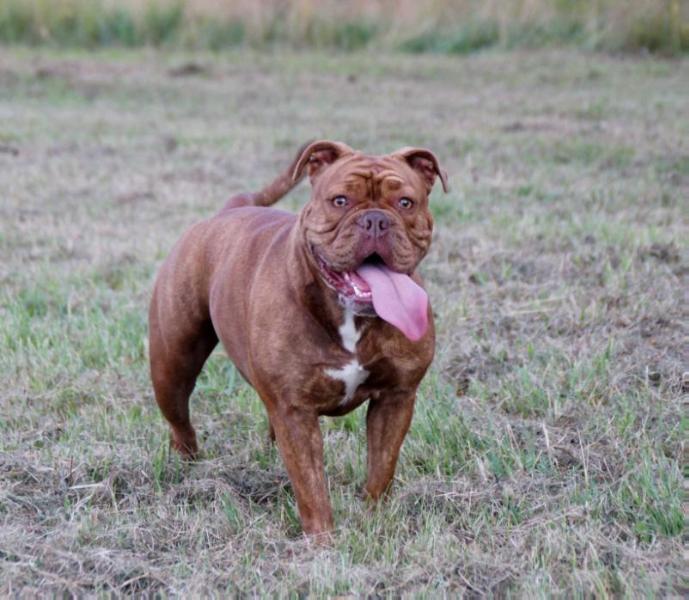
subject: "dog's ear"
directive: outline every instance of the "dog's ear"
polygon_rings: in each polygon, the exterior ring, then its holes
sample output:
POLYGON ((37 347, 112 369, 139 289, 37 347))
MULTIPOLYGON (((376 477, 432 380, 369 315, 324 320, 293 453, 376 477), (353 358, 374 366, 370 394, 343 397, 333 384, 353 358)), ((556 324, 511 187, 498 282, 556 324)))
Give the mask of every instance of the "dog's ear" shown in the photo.
POLYGON ((437 158, 434 153, 429 150, 423 148, 405 147, 393 153, 392 155, 400 158, 408 163, 413 169, 417 171, 426 185, 428 194, 432 189, 437 176, 440 178, 444 193, 450 192, 446 172, 440 166, 437 158))
POLYGON ((343 143, 325 140, 319 140, 308 144, 302 151, 296 163, 292 174, 292 178, 295 182, 301 179, 307 171, 312 184, 314 180, 323 169, 343 156, 354 152, 350 147, 343 143))

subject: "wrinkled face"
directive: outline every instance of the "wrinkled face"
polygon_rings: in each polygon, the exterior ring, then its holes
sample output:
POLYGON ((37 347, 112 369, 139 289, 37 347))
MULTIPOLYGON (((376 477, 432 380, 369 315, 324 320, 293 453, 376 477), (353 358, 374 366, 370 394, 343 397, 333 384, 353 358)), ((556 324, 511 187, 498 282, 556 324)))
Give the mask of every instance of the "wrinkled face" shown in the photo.
POLYGON ((302 230, 307 245, 325 283, 338 292, 341 300, 359 305, 359 313, 365 313, 365 305, 372 303, 370 289, 357 271, 369 264, 399 274, 411 275, 428 250, 431 239, 433 221, 428 208, 428 183, 404 158, 395 155, 374 157, 352 152, 325 166, 313 180, 313 196, 301 213, 302 230))

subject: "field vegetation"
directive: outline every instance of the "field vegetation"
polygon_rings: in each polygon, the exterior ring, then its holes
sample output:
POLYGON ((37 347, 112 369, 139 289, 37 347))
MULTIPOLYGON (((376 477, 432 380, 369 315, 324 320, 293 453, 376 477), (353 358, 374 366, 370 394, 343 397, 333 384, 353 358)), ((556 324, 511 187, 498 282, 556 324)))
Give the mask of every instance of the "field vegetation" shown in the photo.
MULTIPOLYGON (((489 50, 468 56, 233 50, 220 53, 183 49, 72 49, 15 47, 0 56, 0 595, 224 594, 397 596, 403 594, 487 596, 686 596, 686 487, 689 375, 689 62, 566 50, 489 50), (423 268, 439 331, 436 360, 423 386, 390 499, 378 508, 368 507, 359 496, 365 473, 364 411, 322 422, 337 531, 332 548, 315 549, 302 539, 289 483, 268 431, 262 404, 218 349, 202 374, 191 405, 205 457, 186 465, 168 451, 167 429, 153 400, 146 358, 146 311, 155 270, 181 232, 191 223, 215 212, 232 193, 258 188, 286 165, 298 145, 313 137, 331 137, 376 154, 415 144, 433 148, 450 174, 452 192, 432 196, 437 232, 423 268)), ((305 183, 283 202, 296 211, 310 193, 305 183)), ((38 41, 63 45, 56 28, 38 41)))
POLYGON ((344 2, 333 0, 261 0, 234 0, 227 2, 207 0, 6 0, 0 0, 0 42, 64 46, 135 46, 146 45, 216 50, 231 47, 273 48, 282 47, 352 50, 369 47, 416 52, 463 54, 493 46, 510 47, 572 46, 613 51, 646 51, 670 55, 689 51, 689 2, 682 0, 358 0, 344 2))

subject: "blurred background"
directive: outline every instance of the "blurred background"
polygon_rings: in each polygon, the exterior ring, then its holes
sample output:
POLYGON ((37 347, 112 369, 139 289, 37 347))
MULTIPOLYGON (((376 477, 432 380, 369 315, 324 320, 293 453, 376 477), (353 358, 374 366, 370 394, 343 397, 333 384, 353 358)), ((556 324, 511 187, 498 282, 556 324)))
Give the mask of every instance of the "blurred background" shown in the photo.
POLYGON ((642 51, 672 55, 689 50, 689 2, 682 0, 355 0, 345 2, 332 0, 119 0, 0 0, 0 42, 75 46, 148 45, 217 50, 229 47, 246 46, 261 48, 284 45, 296 48, 326 48, 352 50, 368 47, 400 50, 408 52, 465 53, 492 46, 533 48, 551 45, 565 45, 613 51, 642 51))

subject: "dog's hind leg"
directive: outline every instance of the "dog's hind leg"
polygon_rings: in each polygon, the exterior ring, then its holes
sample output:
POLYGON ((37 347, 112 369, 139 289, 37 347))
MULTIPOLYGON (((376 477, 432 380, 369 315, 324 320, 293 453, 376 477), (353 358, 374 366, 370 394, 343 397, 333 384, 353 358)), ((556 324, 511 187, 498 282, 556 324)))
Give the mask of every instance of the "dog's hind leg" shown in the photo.
POLYGON ((185 322, 183 315, 165 313, 164 322, 161 322, 161 313, 158 309, 157 294, 154 293, 149 318, 149 353, 151 373, 155 396, 158 406, 171 427, 171 446, 187 458, 194 458, 198 451, 195 432, 189 417, 189 398, 194 388, 197 377, 209 355, 219 342, 210 320, 201 323, 185 322))

